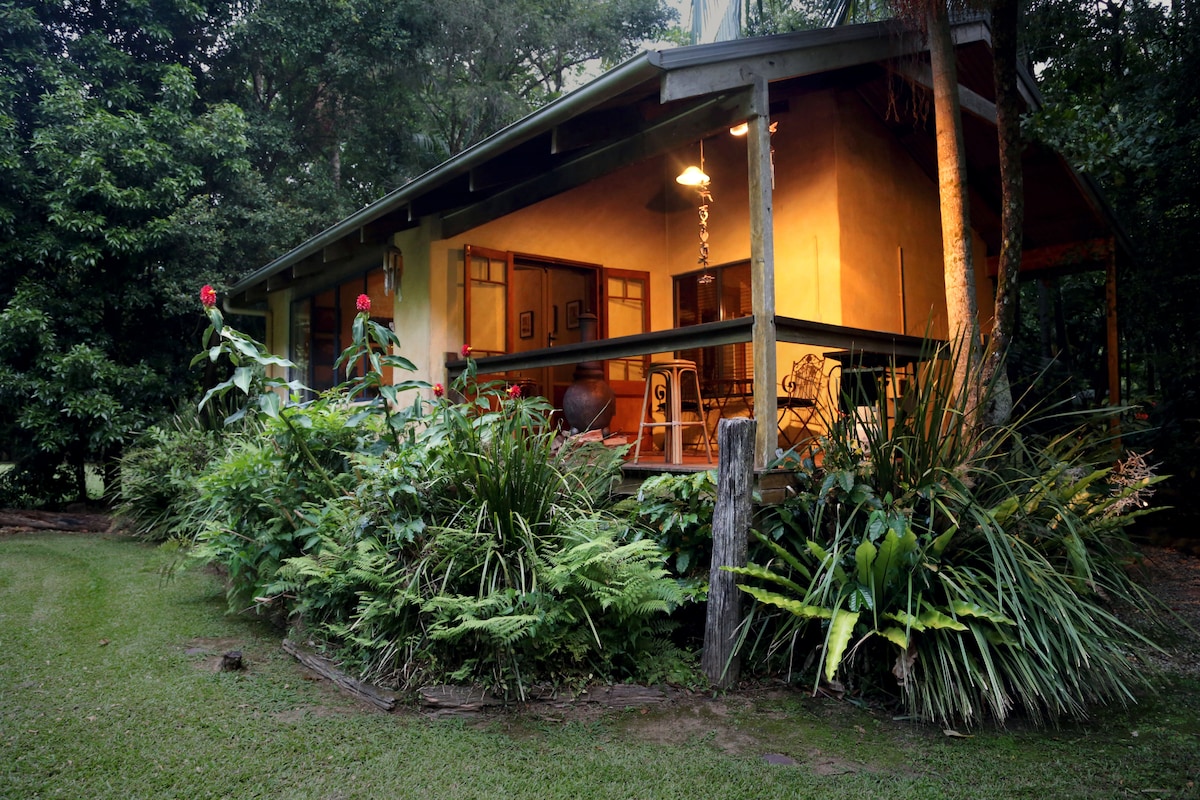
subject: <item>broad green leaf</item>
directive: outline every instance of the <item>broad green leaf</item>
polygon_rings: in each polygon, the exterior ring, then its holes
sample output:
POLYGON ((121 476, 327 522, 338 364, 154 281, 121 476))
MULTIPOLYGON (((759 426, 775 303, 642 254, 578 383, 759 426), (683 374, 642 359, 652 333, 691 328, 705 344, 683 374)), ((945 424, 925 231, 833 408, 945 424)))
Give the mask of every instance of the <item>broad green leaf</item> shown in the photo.
POLYGON ((998 524, 1003 525, 1017 509, 1019 505, 1019 501, 1018 497, 1014 495, 1007 498, 995 507, 992 511, 992 516, 998 524))
POLYGON ((852 635, 859 616, 859 612, 851 612, 839 609, 833 615, 830 624, 826 645, 826 654, 824 666, 824 674, 827 681, 833 680, 852 635))
POLYGON ((281 405, 281 401, 279 395, 274 392, 269 391, 258 396, 258 404, 261 411, 269 417, 274 418, 278 418, 281 405))
POLYGON ((384 366, 391 367, 408 371, 416 371, 416 365, 408 359, 399 355, 391 354, 384 356, 381 360, 384 366))
POLYGON ((905 533, 901 537, 893 530, 889 530, 880 545, 879 552, 874 562, 873 575, 874 584, 879 592, 898 590, 902 584, 901 574, 907 572, 904 568, 909 556, 916 552, 919 545, 915 534, 910 528, 906 528, 905 533))
POLYGON ((869 541, 864 540, 856 549, 855 555, 856 559, 858 581, 865 586, 877 588, 883 588, 880 584, 875 583, 873 579, 874 575, 872 568, 879 550, 869 541))
POLYGON ((1010 635, 1004 629, 1000 629, 988 627, 983 630, 983 635, 990 644, 997 645, 1001 645, 1018 649, 1023 649, 1018 641, 1010 635))
POLYGON ((904 610, 899 610, 882 614, 883 618, 897 622, 906 627, 914 630, 921 631, 925 630, 925 626, 919 618, 904 610))
POLYGON ((943 613, 926 604, 920 616, 920 620, 924 628, 929 629, 948 629, 958 631, 964 631, 968 630, 966 625, 943 613))
POLYGON ((244 393, 249 393, 251 384, 254 376, 254 370, 250 367, 239 367, 234 371, 231 381, 244 393))
POLYGON ((958 530, 958 525, 952 525, 949 529, 935 538, 930 547, 930 551, 933 557, 937 558, 940 557, 951 540, 958 530))
POLYGON ((806 619, 829 619, 832 614, 830 609, 818 606, 807 605, 791 598, 756 587, 738 584, 738 588, 750 595, 763 604, 776 606, 798 617, 806 619))
POLYGON ((756 530, 755 529, 754 534, 764 545, 783 561, 807 580, 812 581, 812 574, 808 567, 801 562, 796 554, 785 548, 769 537, 756 530))
POLYGON ((897 645, 902 651, 907 652, 910 645, 910 638, 908 633, 905 629, 897 627, 890 627, 877 630, 878 635, 897 645))
POLYGON ((953 600, 948 604, 951 610, 956 616, 985 619, 994 623, 1008 625, 1016 625, 1015 621, 1002 614, 962 600, 953 600))

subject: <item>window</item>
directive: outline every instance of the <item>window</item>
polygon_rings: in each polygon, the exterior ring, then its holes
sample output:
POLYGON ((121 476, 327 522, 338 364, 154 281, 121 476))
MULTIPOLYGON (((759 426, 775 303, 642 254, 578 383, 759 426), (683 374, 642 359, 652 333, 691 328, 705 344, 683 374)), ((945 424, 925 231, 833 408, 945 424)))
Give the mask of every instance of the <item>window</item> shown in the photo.
MULTIPOLYGON (((645 333, 650 329, 649 276, 647 272, 613 269, 604 271, 604 300, 601 305, 605 314, 604 338, 610 338, 645 333)), ((623 381, 642 382, 649 356, 634 356, 606 361, 607 378, 610 382, 623 381)))
MULTIPOLYGON (((678 327, 752 316, 752 304, 750 262, 746 261, 709 268, 707 274, 713 279, 708 282, 701 282, 704 272, 697 271, 674 276, 675 322, 678 327)), ((749 342, 715 347, 698 348, 681 352, 680 357, 696 361, 702 384, 725 380, 748 380, 753 378, 751 347, 749 342)))
POLYGON ((385 292, 384 269, 379 268, 347 280, 319 293, 293 302, 291 317, 291 359, 295 365, 295 377, 317 392, 331 388, 345 376, 335 374, 335 362, 342 352, 351 342, 353 321, 356 314, 356 300, 359 294, 367 294, 371 300, 371 318, 375 321, 391 327, 393 323, 393 297, 385 292))

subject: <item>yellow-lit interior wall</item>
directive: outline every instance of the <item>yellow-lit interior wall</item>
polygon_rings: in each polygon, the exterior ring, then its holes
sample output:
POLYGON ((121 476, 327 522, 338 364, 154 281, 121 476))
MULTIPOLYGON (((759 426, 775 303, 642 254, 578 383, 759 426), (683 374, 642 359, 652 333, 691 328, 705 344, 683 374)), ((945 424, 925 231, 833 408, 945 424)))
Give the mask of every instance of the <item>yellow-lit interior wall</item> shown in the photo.
MULTIPOLYGON (((836 145, 836 192, 840 230, 840 290, 841 325, 920 336, 947 337, 947 329, 938 188, 851 90, 835 93, 838 111, 836 145)), ((991 291, 986 275, 986 250, 980 237, 973 237, 973 250, 981 317, 990 317, 991 291)))
MULTIPOLYGON (((684 207, 664 215, 664 191, 667 181, 676 190, 669 159, 652 159, 535 204, 451 238, 434 240, 429 246, 428 266, 420 267, 427 277, 429 305, 434 311, 431 318, 429 375, 441 375, 445 352, 454 352, 462 345, 464 298, 464 246, 470 245, 598 264, 610 268, 651 272, 651 329, 664 329, 672 326, 670 267, 671 217, 695 214, 694 208, 684 207)), ((399 245, 406 253, 406 278, 409 270, 406 244, 399 245)), ((692 268, 692 262, 685 262, 681 271, 692 268)))
POLYGON ((410 378, 426 380, 432 383, 443 380, 445 358, 443 342, 447 323, 444 313, 435 313, 430 302, 433 287, 431 282, 430 235, 427 227, 418 227, 395 234, 393 243, 402 252, 403 272, 400 278, 394 305, 395 329, 400 342, 400 353, 414 363, 416 371, 410 378))
POLYGON ((777 115, 778 129, 772 138, 776 179, 773 198, 776 299, 776 313, 783 316, 841 325, 839 254, 842 231, 838 218, 839 207, 836 164, 837 150, 837 107, 830 91, 804 93, 791 99, 788 113, 777 115))

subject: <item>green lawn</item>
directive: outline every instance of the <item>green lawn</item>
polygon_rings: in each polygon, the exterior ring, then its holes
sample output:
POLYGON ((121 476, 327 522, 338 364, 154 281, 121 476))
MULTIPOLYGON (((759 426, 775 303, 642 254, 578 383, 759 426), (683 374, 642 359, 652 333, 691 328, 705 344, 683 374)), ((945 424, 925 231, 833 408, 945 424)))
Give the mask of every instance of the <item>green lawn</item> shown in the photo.
POLYGON ((43 534, 0 536, 0 798, 552 798, 1038 798, 1200 798, 1200 684, 1180 680, 1128 710, 1111 710, 1086 725, 1071 724, 1045 734, 1022 729, 960 737, 849 705, 784 691, 680 703, 668 709, 556 721, 503 714, 474 723, 433 721, 409 712, 387 715, 362 708, 309 676, 279 647, 279 633, 257 623, 224 616, 222 590, 216 578, 193 570, 165 583, 160 577, 161 555, 150 547, 117 537, 43 534), (242 649, 251 666, 247 673, 216 673, 212 661, 228 649, 242 649), (796 764, 767 763, 765 754, 781 754, 796 764))

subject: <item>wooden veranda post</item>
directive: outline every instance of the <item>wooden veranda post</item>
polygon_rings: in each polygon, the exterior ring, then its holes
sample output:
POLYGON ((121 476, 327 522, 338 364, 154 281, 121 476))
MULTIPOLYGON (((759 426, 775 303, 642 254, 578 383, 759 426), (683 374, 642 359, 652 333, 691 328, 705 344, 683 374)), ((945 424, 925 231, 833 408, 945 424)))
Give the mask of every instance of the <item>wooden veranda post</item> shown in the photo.
POLYGON ((777 334, 775 326, 775 280, 773 240, 773 171, 770 137, 769 96, 767 79, 756 75, 752 90, 751 117, 748 121, 748 160, 752 301, 754 323, 752 346, 754 377, 753 397, 755 418, 765 421, 757 432, 754 453, 754 468, 763 469, 778 446, 776 426, 766 423, 777 418, 776 366, 777 334))
POLYGON ((721 419, 718 425, 718 451, 717 495, 712 528, 713 543, 710 570, 710 584, 701 667, 712 684, 724 688, 737 682, 741 666, 732 653, 741 620, 741 593, 736 584, 735 575, 721 568, 725 566, 745 566, 747 557, 747 544, 752 518, 751 494, 753 485, 756 421, 748 418, 721 419))
MULTIPOLYGON (((1115 241, 1109 247, 1105 262, 1106 274, 1106 344, 1108 399, 1110 407, 1118 407, 1122 401, 1121 393, 1119 337, 1117 299, 1117 274, 1115 241)), ((1110 423, 1114 437, 1114 446, 1119 455, 1122 449, 1120 438, 1121 433, 1119 416, 1113 416, 1110 423)))

